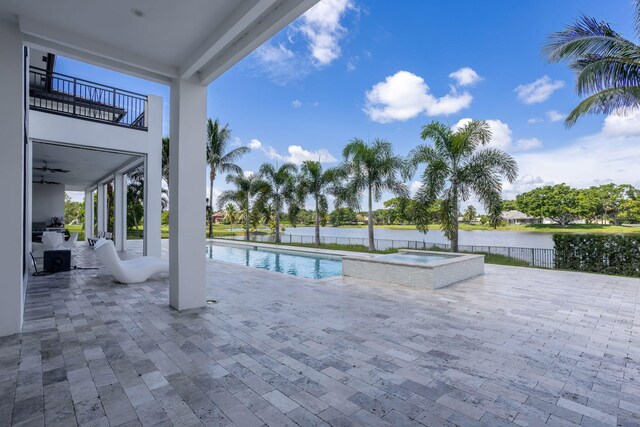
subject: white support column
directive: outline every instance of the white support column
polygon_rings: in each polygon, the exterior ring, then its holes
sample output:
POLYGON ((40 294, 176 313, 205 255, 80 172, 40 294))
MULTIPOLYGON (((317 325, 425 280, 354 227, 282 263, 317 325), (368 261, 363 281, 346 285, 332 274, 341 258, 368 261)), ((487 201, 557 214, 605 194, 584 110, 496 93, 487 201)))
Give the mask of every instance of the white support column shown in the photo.
POLYGON ((206 297, 205 250, 205 190, 206 173, 205 164, 206 110, 207 87, 197 83, 177 78, 171 83, 170 154, 170 242, 169 246, 170 276, 169 300, 172 307, 181 310, 204 306, 206 297))
POLYGON ((126 248, 126 202, 126 176, 120 172, 114 175, 114 242, 117 251, 124 251, 126 248))
POLYGON ((161 257, 161 200, 162 178, 162 105, 163 101, 161 97, 150 95, 148 98, 148 128, 149 138, 152 143, 145 160, 144 201, 144 233, 143 250, 145 255, 161 257))
POLYGON ((84 223, 85 239, 94 237, 93 233, 94 229, 94 200, 93 191, 85 191, 85 214, 84 223))
POLYGON ((107 210, 106 187, 104 184, 99 184, 97 187, 97 230, 98 236, 107 231, 107 219, 108 221, 107 210))
POLYGON ((0 170, 2 170, 2 185, 0 185, 0 198, 2 205, 0 212, 0 222, 3 226, 3 235, 0 241, 0 269, 2 276, 0 283, 0 336, 4 336, 19 333, 22 327, 25 288, 28 271, 24 271, 25 265, 24 242, 25 238, 24 185, 25 178, 24 159, 25 144, 24 137, 24 52, 22 36, 17 24, 8 22, 0 18, 0 82, 0 145, 2 152, 0 159, 0 170))

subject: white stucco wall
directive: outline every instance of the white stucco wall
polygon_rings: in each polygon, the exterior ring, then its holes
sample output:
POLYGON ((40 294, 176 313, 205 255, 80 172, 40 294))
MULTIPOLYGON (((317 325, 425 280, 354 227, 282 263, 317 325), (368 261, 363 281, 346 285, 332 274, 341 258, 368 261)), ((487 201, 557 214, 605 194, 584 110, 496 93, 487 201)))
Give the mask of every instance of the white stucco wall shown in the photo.
MULTIPOLYGON (((31 110, 29 116, 29 135, 30 139, 76 145, 136 153, 147 153, 153 149, 153 142, 149 137, 149 133, 141 130, 137 130, 91 121, 31 110)), ((149 126, 158 126, 149 122, 149 126)), ((161 146, 161 140, 156 143, 161 146)))
POLYGON ((0 170, 2 170, 2 185, 0 185, 0 198, 2 205, 0 212, 0 222, 3 226, 3 235, 0 241, 0 269, 2 276, 0 283, 0 336, 10 335, 21 331, 26 280, 23 269, 24 263, 24 198, 24 119, 23 100, 24 62, 23 40, 17 24, 4 21, 0 16, 0 82, 0 145, 2 152, 0 159, 0 170))
POLYGON ((32 222, 44 222, 49 223, 51 217, 64 217, 64 209, 65 189, 64 185, 56 184, 43 184, 33 183, 32 216, 32 222))

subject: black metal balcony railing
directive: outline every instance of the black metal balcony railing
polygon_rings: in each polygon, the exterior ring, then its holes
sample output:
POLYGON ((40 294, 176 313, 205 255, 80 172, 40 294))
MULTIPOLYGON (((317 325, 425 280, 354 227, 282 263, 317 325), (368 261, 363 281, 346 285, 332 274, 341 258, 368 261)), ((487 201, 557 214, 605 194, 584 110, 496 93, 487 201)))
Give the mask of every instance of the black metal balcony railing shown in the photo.
POLYGON ((31 66, 29 70, 29 103, 31 109, 96 121, 141 130, 147 130, 147 119, 146 113, 148 102, 147 96, 124 90, 31 66))

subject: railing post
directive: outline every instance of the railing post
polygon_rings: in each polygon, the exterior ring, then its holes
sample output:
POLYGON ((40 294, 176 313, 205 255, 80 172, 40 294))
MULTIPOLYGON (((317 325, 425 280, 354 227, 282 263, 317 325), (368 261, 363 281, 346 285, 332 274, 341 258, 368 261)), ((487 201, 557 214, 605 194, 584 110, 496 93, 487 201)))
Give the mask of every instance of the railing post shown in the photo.
POLYGON ((74 117, 77 113, 76 114, 77 96, 76 88, 77 86, 77 80, 74 76, 73 83, 73 113, 74 117))
POLYGON ((533 247, 531 250, 531 265, 535 267, 535 250, 533 247))
POLYGON ((113 88, 112 93, 112 111, 113 109, 112 117, 112 121, 115 122, 116 122, 116 90, 117 89, 113 88))

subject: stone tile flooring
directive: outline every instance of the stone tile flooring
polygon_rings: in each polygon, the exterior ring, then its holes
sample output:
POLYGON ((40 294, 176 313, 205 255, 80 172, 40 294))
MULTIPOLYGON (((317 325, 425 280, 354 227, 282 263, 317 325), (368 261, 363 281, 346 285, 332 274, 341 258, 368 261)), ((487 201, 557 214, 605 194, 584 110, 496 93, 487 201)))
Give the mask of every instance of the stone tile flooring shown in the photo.
MULTIPOLYGON (((137 425, 350 426, 553 425, 570 426, 640 425, 640 280, 488 265, 485 276, 435 291, 338 278, 320 283, 284 275, 208 261, 209 295, 219 303, 181 313, 168 308, 167 276, 138 285, 119 285, 101 271, 81 270, 32 279, 28 293, 23 334, 0 339, 0 425, 100 426, 137 425)), ((97 264, 85 245, 76 250, 75 263, 84 267, 97 264)), ((141 252, 135 244, 129 255, 141 252)))

